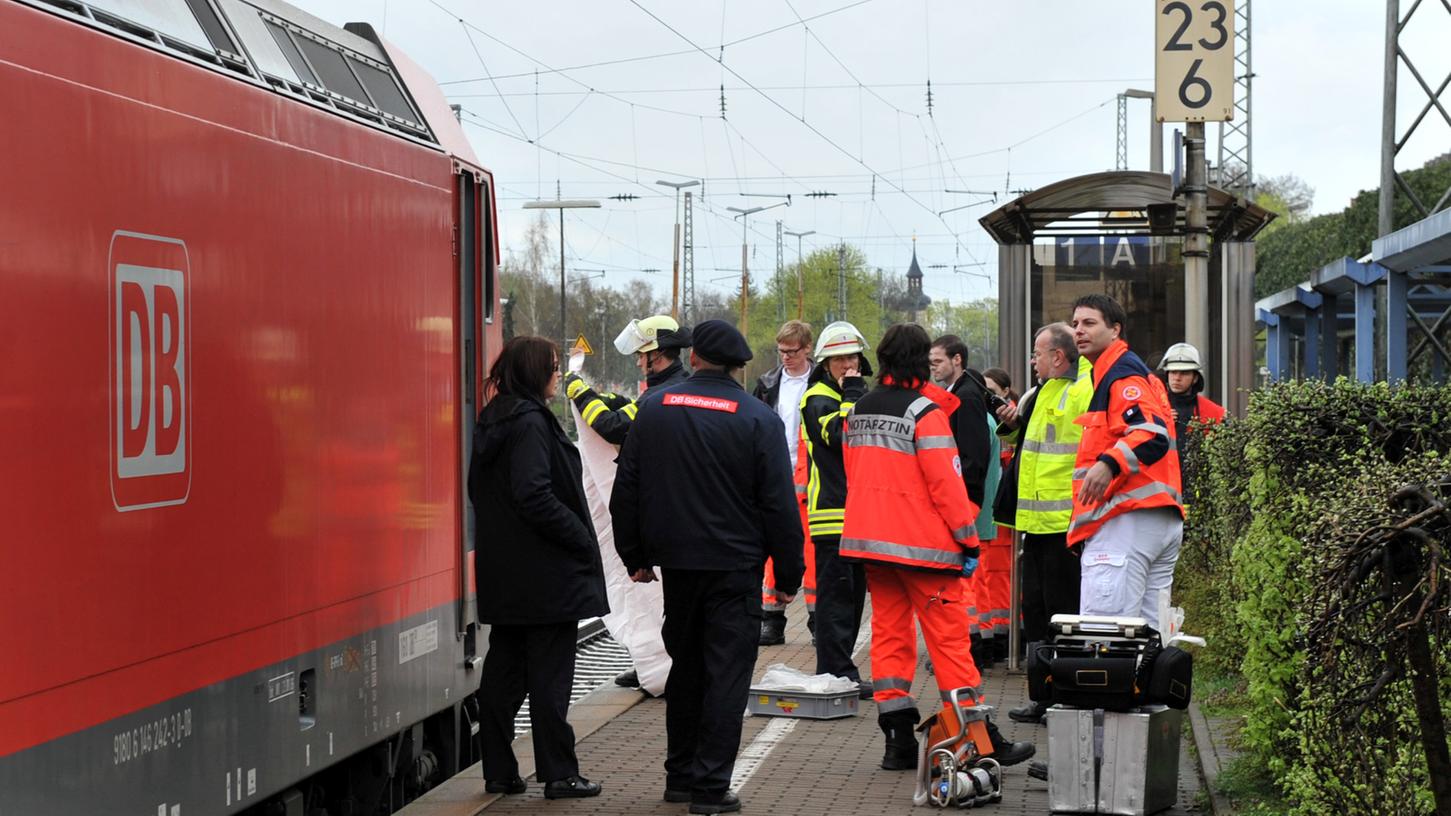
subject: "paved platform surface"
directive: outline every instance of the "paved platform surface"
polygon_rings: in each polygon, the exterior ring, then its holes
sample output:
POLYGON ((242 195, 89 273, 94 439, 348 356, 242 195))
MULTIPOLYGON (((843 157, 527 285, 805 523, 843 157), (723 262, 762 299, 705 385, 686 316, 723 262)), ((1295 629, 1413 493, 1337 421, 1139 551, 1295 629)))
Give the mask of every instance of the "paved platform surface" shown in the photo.
MULTIPOLYGON (((857 814, 904 813, 913 810, 914 772, 890 772, 879 769, 883 745, 873 703, 864 701, 858 717, 828 721, 751 717, 746 720, 734 782, 747 814, 857 814)), ((490 814, 556 813, 637 816, 644 814, 685 814, 686 805, 663 803, 664 700, 647 699, 637 692, 608 688, 586 698, 570 712, 578 733, 581 773, 605 786, 602 796, 593 799, 553 801, 544 799, 541 785, 532 778, 525 796, 484 796, 477 765, 403 811, 404 816, 461 816, 486 810, 490 814)), ((1027 701, 1024 676, 1008 673, 1002 664, 983 675, 988 702, 998 707, 996 718, 1008 738, 1038 742, 1039 758, 1046 758, 1046 728, 1012 723, 1005 712, 1027 701)), ((771 663, 781 662, 808 671, 814 669, 814 655, 805 625, 805 611, 797 602, 788 612, 787 644, 761 648, 754 677, 759 678, 771 663)), ((1047 783, 1028 778, 1025 763, 1006 769, 1003 801, 988 812, 1004 814, 1048 814, 1047 783)), ((1164 814, 1204 814, 1196 805, 1201 786, 1195 761, 1188 751, 1189 728, 1180 751, 1180 804, 1164 814)), ((919 663, 912 691, 919 701, 937 701, 936 684, 919 663)), ((522 763, 532 770, 526 737, 516 741, 522 763)), ((857 655, 865 677, 871 673, 865 646, 857 655)), ((918 702, 924 714, 933 710, 933 704, 918 702)))

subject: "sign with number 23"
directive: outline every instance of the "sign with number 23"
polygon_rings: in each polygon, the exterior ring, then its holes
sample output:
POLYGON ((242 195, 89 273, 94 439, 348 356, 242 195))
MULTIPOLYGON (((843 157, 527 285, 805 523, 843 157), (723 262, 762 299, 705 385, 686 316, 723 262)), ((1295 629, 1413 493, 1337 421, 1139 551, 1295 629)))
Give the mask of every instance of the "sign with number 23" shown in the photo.
POLYGON ((1156 100, 1159 121, 1175 122, 1225 121, 1232 118, 1234 90, 1234 0, 1156 0, 1156 100))

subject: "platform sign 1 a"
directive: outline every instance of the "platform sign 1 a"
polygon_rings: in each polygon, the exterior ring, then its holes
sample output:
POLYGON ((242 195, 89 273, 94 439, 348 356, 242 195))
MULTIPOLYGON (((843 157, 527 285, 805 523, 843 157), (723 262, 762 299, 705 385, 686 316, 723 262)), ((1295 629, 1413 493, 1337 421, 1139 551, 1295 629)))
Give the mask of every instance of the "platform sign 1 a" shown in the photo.
POLYGON ((1155 70, 1156 76, 1156 109, 1159 122, 1191 122, 1226 121, 1233 118, 1235 68, 1234 51, 1234 0, 1156 0, 1155 70))

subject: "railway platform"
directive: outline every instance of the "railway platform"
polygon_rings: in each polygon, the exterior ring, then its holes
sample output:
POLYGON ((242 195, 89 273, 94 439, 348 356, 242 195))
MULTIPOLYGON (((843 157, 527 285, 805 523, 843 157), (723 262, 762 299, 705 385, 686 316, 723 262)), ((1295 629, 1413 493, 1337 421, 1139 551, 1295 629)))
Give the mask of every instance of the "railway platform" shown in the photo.
MULTIPOLYGON (((515 740, 522 773, 530 780, 528 793, 518 796, 485 795, 479 765, 474 765, 399 812, 403 816, 460 816, 545 813, 596 814, 603 816, 680 816, 687 806, 663 802, 664 699, 649 699, 638 691, 607 684, 573 705, 569 714, 576 730, 581 773, 605 786, 601 797, 581 800, 545 800, 541 783, 527 775, 534 770, 528 734, 515 740)), ((732 787, 741 797, 745 814, 833 814, 838 816, 912 812, 913 772, 884 771, 879 767, 883 746, 873 703, 863 702, 859 716, 829 721, 758 717, 747 717, 732 787)), ((1039 759, 1046 758, 1046 727, 1011 723, 1005 711, 1027 702, 1024 675, 1011 673, 1001 664, 983 673, 989 702, 998 708, 995 718, 1009 739, 1035 741, 1039 759)), ((808 671, 814 667, 814 654, 805 625, 806 613, 798 600, 789 610, 786 644, 760 649, 754 676, 758 679, 770 664, 779 662, 808 671)), ((1003 800, 986 811, 1011 816, 1049 813, 1047 783, 1027 777, 1027 762, 1005 770, 1003 800)), ((1201 802, 1198 766, 1188 747, 1192 738, 1186 723, 1181 751, 1178 805, 1163 813, 1175 816, 1210 812, 1201 802)), ((936 679, 919 664, 912 691, 920 702, 937 700, 936 679)), ((858 666, 870 673, 866 632, 858 643, 858 666)))

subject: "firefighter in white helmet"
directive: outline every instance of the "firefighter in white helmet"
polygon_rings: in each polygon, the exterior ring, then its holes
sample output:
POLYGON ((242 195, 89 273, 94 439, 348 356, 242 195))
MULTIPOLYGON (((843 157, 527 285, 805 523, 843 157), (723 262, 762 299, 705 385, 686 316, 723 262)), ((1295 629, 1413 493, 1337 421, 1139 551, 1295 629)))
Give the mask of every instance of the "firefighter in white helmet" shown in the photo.
MULTIPOLYGON (((680 359, 681 350, 692 345, 692 334, 689 327, 683 327, 670 315, 657 315, 638 320, 631 320, 614 341, 615 349, 623 355, 633 355, 647 386, 640 398, 651 390, 684 381, 689 376, 680 359)), ((638 411, 638 402, 626 396, 609 392, 596 392, 580 375, 584 354, 573 354, 569 360, 569 372, 564 381, 567 396, 573 401, 585 423, 607 441, 618 446, 623 444, 638 411)), ((640 687, 639 672, 632 668, 616 677, 614 682, 621 687, 640 687)))
POLYGON ((816 364, 801 402, 801 426, 810 460, 807 490, 810 543, 815 552, 817 596, 816 633, 817 673, 828 673, 858 681, 863 699, 871 698, 871 684, 863 679, 853 660, 853 648, 859 633, 866 592, 866 581, 863 563, 843 560, 839 554, 847 489, 843 455, 846 417, 857 400, 867 392, 865 377, 873 374, 865 353, 868 347, 863 334, 850 322, 838 321, 827 326, 820 335, 814 356, 816 364))
POLYGON ((1176 425, 1176 439, 1184 439, 1190 423, 1196 420, 1207 424, 1221 421, 1225 415, 1224 408, 1202 394, 1205 383, 1204 371, 1199 350, 1185 341, 1169 346, 1157 368, 1164 374, 1169 395, 1170 406, 1176 425))
MULTIPOLYGON (((656 315, 640 320, 631 320, 613 343, 620 354, 633 355, 648 386, 641 397, 651 389, 680 382, 689 377, 679 357, 682 349, 691 346, 691 331, 668 315, 656 315)), ((583 355, 573 355, 570 360, 570 371, 565 380, 566 395, 574 402, 587 425, 612 444, 622 445, 637 411, 637 402, 624 396, 606 392, 598 393, 578 374, 583 361, 583 355)))

